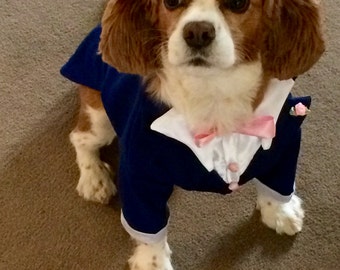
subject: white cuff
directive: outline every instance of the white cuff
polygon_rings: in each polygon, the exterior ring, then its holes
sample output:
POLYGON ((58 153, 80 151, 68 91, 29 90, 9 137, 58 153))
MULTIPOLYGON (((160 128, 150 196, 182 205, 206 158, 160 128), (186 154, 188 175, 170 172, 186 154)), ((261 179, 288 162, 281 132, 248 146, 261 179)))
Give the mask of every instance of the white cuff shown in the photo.
MULTIPOLYGON (((253 182, 254 182, 258 193, 259 193, 264 196, 270 197, 280 202, 284 203, 289 202, 292 197, 292 196, 294 193, 294 192, 291 194, 286 196, 282 195, 279 193, 273 190, 264 184, 259 181, 258 179, 254 179, 253 182)), ((295 185, 294 188, 295 190, 295 185)))
POLYGON ((123 214, 123 212, 121 212, 121 222, 124 228, 130 235, 134 239, 143 243, 149 244, 153 244, 158 243, 166 239, 167 235, 167 225, 161 230, 155 234, 150 234, 137 231, 130 226, 127 222, 123 214))

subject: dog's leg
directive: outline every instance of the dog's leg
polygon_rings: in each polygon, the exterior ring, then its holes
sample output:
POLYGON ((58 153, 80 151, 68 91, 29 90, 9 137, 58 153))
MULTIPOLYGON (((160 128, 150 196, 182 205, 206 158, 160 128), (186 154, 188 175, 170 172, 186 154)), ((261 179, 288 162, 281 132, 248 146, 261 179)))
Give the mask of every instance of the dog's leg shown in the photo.
POLYGON ((170 259, 171 251, 168 244, 166 239, 158 243, 149 244, 143 243, 137 241, 137 246, 132 257, 129 260, 130 269, 133 270, 173 270, 170 259))
POLYGON ((258 189, 257 209, 261 211, 261 217, 264 224, 273 229, 280 234, 284 233, 289 235, 293 235, 301 231, 303 223, 304 211, 301 205, 302 201, 298 196, 293 194, 291 198, 288 202, 281 202, 276 199, 275 198, 263 193, 258 189))
POLYGON ((80 171, 80 178, 77 187, 78 194, 88 200, 103 203, 108 203, 111 196, 116 193, 116 189, 112 181, 112 173, 109 165, 101 160, 99 152, 100 148, 111 143, 115 135, 114 131, 102 105, 100 94, 99 92, 84 86, 79 86, 79 91, 81 104, 78 121, 77 125, 70 135, 70 140, 76 151, 77 161, 80 171))

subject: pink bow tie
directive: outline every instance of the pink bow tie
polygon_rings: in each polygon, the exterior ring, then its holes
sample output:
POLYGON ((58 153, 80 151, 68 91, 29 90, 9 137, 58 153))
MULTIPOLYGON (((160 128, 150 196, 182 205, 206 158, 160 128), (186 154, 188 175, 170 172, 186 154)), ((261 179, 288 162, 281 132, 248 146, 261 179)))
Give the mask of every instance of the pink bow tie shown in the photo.
MULTIPOLYGON (((252 119, 235 130, 234 133, 238 133, 246 135, 255 136, 260 138, 264 138, 271 139, 275 137, 275 133, 276 131, 274 119, 273 117, 268 115, 269 116, 257 116, 252 119)), ((200 147, 208 143, 217 135, 217 131, 210 131, 210 132, 198 134, 194 135, 195 144, 200 147)))

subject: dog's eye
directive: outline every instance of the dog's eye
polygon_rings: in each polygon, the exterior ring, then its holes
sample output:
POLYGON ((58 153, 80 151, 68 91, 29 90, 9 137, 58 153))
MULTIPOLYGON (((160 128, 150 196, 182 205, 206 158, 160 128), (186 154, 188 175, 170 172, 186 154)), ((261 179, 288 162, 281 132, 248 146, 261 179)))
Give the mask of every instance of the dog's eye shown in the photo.
POLYGON ((224 4, 226 8, 230 9, 232 12, 237 13, 242 13, 246 12, 249 7, 250 4, 250 0, 224 0, 224 4))
POLYGON ((182 4, 183 0, 164 0, 164 4, 167 9, 172 10, 176 9, 177 8, 182 4))

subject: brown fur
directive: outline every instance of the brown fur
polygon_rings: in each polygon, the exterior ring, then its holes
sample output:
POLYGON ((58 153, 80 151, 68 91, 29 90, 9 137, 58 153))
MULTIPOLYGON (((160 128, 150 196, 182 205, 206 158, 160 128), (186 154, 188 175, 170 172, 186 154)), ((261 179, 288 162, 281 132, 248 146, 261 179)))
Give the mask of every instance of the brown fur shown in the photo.
MULTIPOLYGON (((269 80, 273 78, 288 79, 299 75, 311 68, 324 52, 325 46, 322 33, 320 5, 319 1, 313 0, 250 0, 251 4, 248 10, 242 14, 236 14, 227 9, 221 8, 232 35, 237 57, 236 64, 262 60, 263 77, 257 90, 257 94, 252 102, 253 110, 260 104, 266 91, 269 80)), ((99 47, 103 60, 122 72, 143 75, 147 84, 147 91, 155 98, 159 98, 166 103, 159 90, 162 82, 166 77, 162 70, 162 62, 161 51, 167 52, 167 42, 182 14, 193 0, 185 0, 180 8, 170 11, 164 7, 163 1, 151 0, 110 0, 102 18, 102 33, 99 47)))
POLYGON ((236 14, 228 10, 224 10, 225 18, 230 28, 233 39, 237 53, 238 57, 238 63, 251 62, 259 59, 260 50, 262 41, 262 27, 261 23, 262 11, 262 0, 252 0, 252 5, 245 14, 236 14))
POLYGON ((310 69, 312 65, 316 63, 324 51, 325 47, 322 32, 320 8, 317 4, 315 0, 269 0, 264 2, 263 17, 264 40, 261 53, 262 55, 263 68, 268 75, 281 79, 288 79, 303 73, 310 69))
MULTIPOLYGON (((252 5, 257 10, 248 16, 237 14, 232 14, 228 11, 225 12, 226 19, 230 23, 232 32, 236 39, 240 39, 240 46, 244 60, 254 60, 257 56, 257 51, 261 52, 264 71, 268 76, 283 79, 287 79, 304 73, 317 61, 324 51, 325 47, 322 33, 320 8, 316 0, 252 0, 252 5)), ((103 29, 101 37, 100 50, 103 56, 103 60, 123 72, 146 75, 162 67, 159 53, 160 47, 165 40, 164 35, 169 35, 183 9, 169 12, 162 8, 161 1, 149 0, 111 0, 108 4, 103 17, 102 24, 103 29)), ((190 0, 185 2, 189 4, 190 0)))
POLYGON ((108 4, 102 19, 102 29, 101 40, 99 50, 102 54, 103 60, 117 69, 122 72, 139 74, 144 75, 148 74, 152 70, 157 69, 160 65, 158 56, 156 57, 160 40, 160 36, 155 26, 158 18, 156 13, 157 5, 154 0, 111 0, 108 4))
POLYGON ((101 96, 100 92, 85 86, 81 85, 80 84, 78 88, 80 100, 80 107, 77 124, 75 131, 87 131, 91 130, 91 125, 90 120, 86 111, 87 107, 89 106, 97 110, 104 110, 103 105, 101 100, 101 96))

